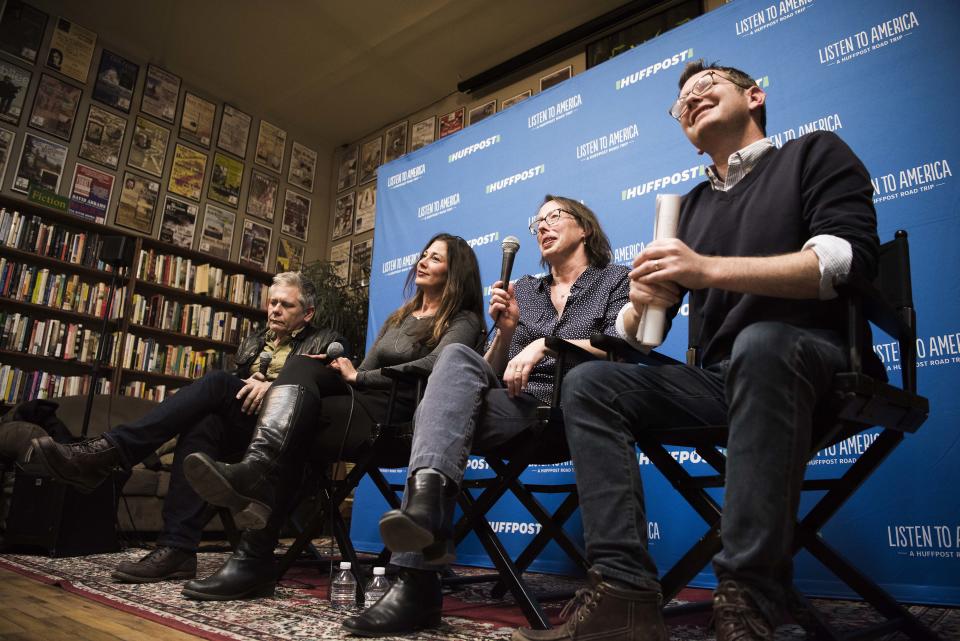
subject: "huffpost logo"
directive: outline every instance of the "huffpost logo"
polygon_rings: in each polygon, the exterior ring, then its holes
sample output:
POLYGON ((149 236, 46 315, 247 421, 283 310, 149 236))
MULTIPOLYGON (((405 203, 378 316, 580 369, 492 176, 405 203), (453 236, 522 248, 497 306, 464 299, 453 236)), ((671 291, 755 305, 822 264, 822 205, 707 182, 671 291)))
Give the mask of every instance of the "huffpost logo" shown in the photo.
POLYGON ((616 81, 615 85, 616 91, 636 83, 645 78, 651 77, 660 71, 667 69, 686 61, 691 60, 694 54, 693 48, 689 48, 663 60, 650 65, 616 81))

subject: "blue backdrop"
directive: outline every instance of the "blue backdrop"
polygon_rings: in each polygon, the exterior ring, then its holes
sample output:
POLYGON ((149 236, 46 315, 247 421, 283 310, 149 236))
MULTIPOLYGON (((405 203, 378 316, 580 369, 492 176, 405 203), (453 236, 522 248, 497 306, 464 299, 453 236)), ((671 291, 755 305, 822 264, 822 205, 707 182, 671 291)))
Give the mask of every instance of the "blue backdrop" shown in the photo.
MULTIPOLYGON (((956 466, 960 371, 958 185, 952 174, 960 139, 954 119, 960 91, 956 76, 960 4, 952 0, 845 2, 819 0, 745 1, 731 3, 467 129, 380 168, 368 336, 372 339, 387 315, 401 303, 403 279, 427 238, 443 230, 471 239, 487 285, 498 277, 501 239, 512 233, 523 242, 513 274, 541 272, 535 245, 525 228, 547 192, 581 199, 597 212, 614 245, 616 262, 627 265, 652 237, 655 193, 685 193, 704 177, 705 156, 698 156, 666 111, 677 93, 677 78, 686 61, 702 57, 749 70, 768 93, 768 135, 778 145, 816 129, 834 130, 857 152, 873 176, 881 239, 888 240, 899 227, 908 230, 912 238, 914 289, 919 312, 919 389, 931 399, 932 416, 920 432, 907 441, 825 529, 825 536, 902 600, 960 605, 960 466, 956 466)), ((649 506, 651 547, 661 569, 668 568, 704 530, 702 523, 646 461, 639 457, 649 506)), ((352 526, 353 541, 362 549, 380 549, 376 523, 386 505, 367 483, 357 493, 352 526)), ((537 531, 533 518, 509 497, 489 517, 510 550, 518 552, 537 531)), ((873 438, 869 434, 820 453, 808 469, 811 476, 839 474, 864 451, 873 438)), ((813 594, 844 595, 848 593, 814 561, 800 557, 796 573, 801 589, 813 594)), ((573 479, 568 465, 533 468, 525 479, 541 483, 573 479)), ((679 357, 686 346, 686 321, 679 317, 662 350, 679 357)), ((562 572, 571 568, 560 550, 551 544, 534 567, 562 572)), ((878 335, 874 348, 894 375, 900 356, 892 343, 878 335)), ((458 551, 462 562, 488 564, 477 540, 467 540, 458 551)), ((680 450, 677 454, 693 469, 708 468, 680 450)), ((483 460, 474 459, 469 474, 487 474, 483 460)), ((705 572, 697 581, 710 586, 714 578, 705 572)), ((580 522, 575 518, 569 528, 579 536, 580 522)))

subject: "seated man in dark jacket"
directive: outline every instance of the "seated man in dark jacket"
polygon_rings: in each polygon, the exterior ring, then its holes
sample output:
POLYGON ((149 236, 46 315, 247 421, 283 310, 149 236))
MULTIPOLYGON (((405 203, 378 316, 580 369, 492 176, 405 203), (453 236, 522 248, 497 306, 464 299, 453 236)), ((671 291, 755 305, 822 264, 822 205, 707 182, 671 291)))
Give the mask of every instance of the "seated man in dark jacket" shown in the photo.
POLYGON ((212 371, 183 388, 137 421, 115 427, 97 438, 74 444, 59 444, 48 436, 33 440, 34 456, 59 480, 89 491, 104 481, 116 466, 131 468, 168 440, 178 437, 169 490, 163 506, 164 529, 158 538, 158 547, 139 561, 121 563, 112 575, 115 580, 126 582, 151 582, 169 579, 193 578, 196 574, 196 551, 204 524, 205 502, 198 497, 184 477, 182 463, 189 454, 199 451, 218 458, 242 455, 252 436, 263 397, 282 368, 288 356, 298 354, 325 354, 329 343, 343 339, 330 330, 313 328, 309 323, 315 312, 315 288, 296 271, 276 274, 269 291, 267 329, 243 339, 236 356, 236 372, 212 371), (261 353, 272 357, 261 372, 261 353))

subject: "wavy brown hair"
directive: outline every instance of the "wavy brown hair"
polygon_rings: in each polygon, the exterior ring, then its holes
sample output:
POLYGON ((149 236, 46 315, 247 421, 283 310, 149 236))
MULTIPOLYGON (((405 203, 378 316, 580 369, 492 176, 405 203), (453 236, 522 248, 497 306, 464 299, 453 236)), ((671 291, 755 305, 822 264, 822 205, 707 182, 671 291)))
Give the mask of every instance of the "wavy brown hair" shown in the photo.
MULTIPOLYGON (((583 203, 573 199, 555 195, 547 194, 540 206, 551 201, 555 202, 565 211, 573 215, 577 222, 586 232, 584 243, 590 265, 596 268, 606 267, 612 260, 612 249, 608 238, 603 230, 595 213, 583 203)), ((547 263, 542 256, 540 262, 542 267, 547 267, 547 263)))
MULTIPOLYGON (((478 262, 472 249, 463 238, 445 233, 439 233, 427 241, 420 253, 420 258, 435 241, 443 241, 447 248, 447 276, 439 308, 431 325, 424 328, 420 336, 415 337, 420 344, 431 347, 439 343, 454 317, 461 311, 467 311, 475 313, 481 325, 481 335, 486 333, 483 311, 482 287, 480 278, 478 262)), ((421 306, 423 301, 423 292, 415 283, 417 263, 409 270, 404 290, 409 299, 390 315, 384 323, 388 326, 399 326, 403 320, 421 306)))

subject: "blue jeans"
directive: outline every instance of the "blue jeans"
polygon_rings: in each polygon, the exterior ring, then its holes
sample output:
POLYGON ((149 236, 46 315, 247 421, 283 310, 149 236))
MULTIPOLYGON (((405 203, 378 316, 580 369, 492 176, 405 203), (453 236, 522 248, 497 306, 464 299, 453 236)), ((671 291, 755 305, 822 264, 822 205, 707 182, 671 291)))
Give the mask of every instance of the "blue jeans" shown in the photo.
POLYGON ((193 490, 185 478, 182 465, 185 457, 194 452, 203 452, 215 459, 239 458, 250 441, 257 417, 241 412, 241 402, 235 398, 244 383, 239 377, 216 369, 181 389, 136 421, 112 429, 102 435, 118 448, 125 466, 130 467, 138 463, 170 439, 177 437, 169 489, 163 503, 163 530, 158 537, 158 544, 195 551, 201 539, 206 504, 193 490))
MULTIPOLYGON (((471 452, 481 452, 504 443, 537 424, 536 409, 541 403, 535 396, 525 393, 510 399, 501 381, 486 361, 472 349, 461 344, 451 344, 443 349, 434 367, 423 397, 414 417, 415 426, 407 478, 420 468, 431 468, 438 470, 458 485, 462 482, 468 457, 471 452)), ((392 556, 391 564, 411 568, 437 568, 424 563, 421 553, 399 553, 392 556)), ((451 499, 446 514, 453 514, 453 499, 451 499)), ((403 503, 408 499, 405 492, 403 503)))
POLYGON ((659 591, 657 568, 647 550, 647 523, 641 479, 635 453, 635 436, 647 428, 720 424, 729 424, 725 495, 721 526, 722 550, 713 560, 718 579, 736 579, 748 590, 771 621, 778 621, 792 580, 792 537, 805 467, 812 441, 814 409, 828 390, 834 373, 847 364, 839 338, 830 331, 807 330, 776 322, 760 322, 745 328, 735 340, 730 360, 704 369, 683 365, 643 366, 597 362, 581 365, 566 376, 562 391, 566 432, 576 473, 588 560, 603 576, 639 588, 659 591))

